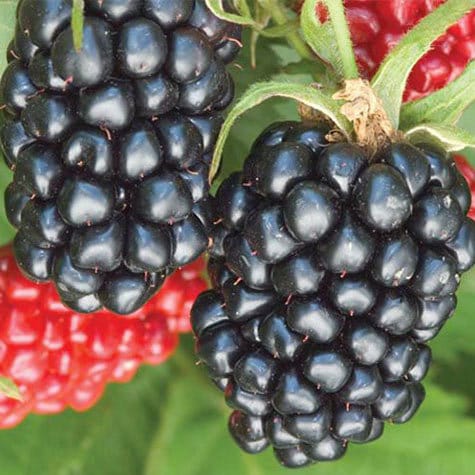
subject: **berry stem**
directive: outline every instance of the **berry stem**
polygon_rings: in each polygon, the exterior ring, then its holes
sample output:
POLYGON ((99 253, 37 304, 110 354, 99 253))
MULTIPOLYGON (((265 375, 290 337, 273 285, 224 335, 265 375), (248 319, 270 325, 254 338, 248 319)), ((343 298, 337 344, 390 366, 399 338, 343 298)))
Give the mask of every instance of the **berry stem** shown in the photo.
POLYGON ((339 51, 339 55, 341 60, 345 79, 357 79, 359 75, 348 25, 342 0, 325 0, 325 4, 328 10, 331 22, 334 30, 335 36, 339 51))
POLYGON ((84 0, 74 0, 73 4, 72 21, 73 38, 74 42, 74 46, 77 51, 81 51, 83 39, 84 17, 84 0))
MULTIPOLYGON (((289 43, 302 58, 311 60, 315 60, 315 58, 311 51, 302 38, 299 32, 291 32, 286 35, 287 40, 289 43)), ((289 20, 284 8, 281 4, 279 0, 266 0, 262 3, 266 4, 265 8, 269 13, 274 21, 278 25, 285 25, 289 20)))

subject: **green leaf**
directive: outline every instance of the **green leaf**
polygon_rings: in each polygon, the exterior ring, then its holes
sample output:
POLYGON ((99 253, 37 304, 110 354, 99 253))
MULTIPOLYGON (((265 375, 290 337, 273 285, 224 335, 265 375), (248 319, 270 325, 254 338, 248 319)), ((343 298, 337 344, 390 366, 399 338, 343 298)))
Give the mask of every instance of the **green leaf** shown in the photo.
POLYGON ((208 7, 217 17, 230 22, 242 25, 252 26, 259 27, 255 21, 252 17, 248 7, 241 4, 241 12, 242 14, 238 14, 227 12, 223 4, 223 0, 206 0, 206 4, 208 7))
POLYGON ((248 5, 247 0, 234 0, 233 4, 238 12, 239 12, 241 16, 251 16, 251 11, 248 5))
POLYGON ((404 105, 401 112, 401 129, 408 129, 422 123, 428 122, 446 125, 455 125, 463 113, 475 100, 475 61, 471 61, 467 66, 462 75, 442 89, 433 93, 422 99, 410 102, 404 105))
POLYGON ((389 117, 395 128, 398 129, 401 106, 404 92, 410 72, 421 57, 430 50, 432 43, 444 33, 448 27, 455 23, 467 12, 474 7, 474 0, 448 0, 430 14, 424 18, 411 30, 407 33, 389 55, 385 59, 372 81, 372 85, 376 93, 382 100, 389 117))
POLYGON ((73 0, 72 20, 71 20, 73 35, 73 40, 75 48, 78 52, 82 47, 83 36, 84 20, 84 0, 73 0))
POLYGON ((269 99, 277 97, 282 97, 293 99, 314 109, 322 113, 330 119, 343 133, 349 137, 352 129, 350 124, 346 118, 340 113, 340 103, 332 99, 327 95, 314 87, 295 83, 267 82, 265 83, 253 84, 230 111, 224 123, 216 145, 210 172, 210 181, 213 181, 220 167, 222 154, 225 143, 234 123, 242 114, 269 99))
POLYGON ((432 143, 437 146, 439 146, 450 152, 455 152, 460 151, 466 148, 475 148, 475 135, 459 128, 435 124, 422 124, 405 132, 406 138, 411 142, 415 144, 420 143, 432 143))
POLYGON ((0 431, 0 458, 2 462, 2 473, 10 475, 34 475, 38 474, 57 475, 135 475, 142 474, 150 443, 166 411, 166 407, 169 402, 167 397, 173 386, 169 379, 173 376, 171 364, 153 369, 145 367, 131 385, 114 385, 109 388, 107 396, 91 411, 79 414, 69 410, 58 416, 31 416, 18 428, 7 431, 0 431))
POLYGON ((20 401, 24 400, 18 388, 12 380, 8 378, 0 376, 0 393, 8 397, 20 401))
POLYGON ((340 78, 344 78, 344 68, 340 57, 338 53, 338 47, 336 43, 336 36, 331 22, 320 22, 316 14, 316 8, 321 0, 305 0, 301 13, 301 26, 304 37, 307 43, 314 52, 319 58, 333 67, 340 78))
POLYGON ((339 62, 342 66, 344 75, 343 79, 355 79, 359 77, 359 74, 352 43, 348 23, 345 15, 345 11, 342 0, 323 0, 328 10, 336 41, 339 53, 339 62))

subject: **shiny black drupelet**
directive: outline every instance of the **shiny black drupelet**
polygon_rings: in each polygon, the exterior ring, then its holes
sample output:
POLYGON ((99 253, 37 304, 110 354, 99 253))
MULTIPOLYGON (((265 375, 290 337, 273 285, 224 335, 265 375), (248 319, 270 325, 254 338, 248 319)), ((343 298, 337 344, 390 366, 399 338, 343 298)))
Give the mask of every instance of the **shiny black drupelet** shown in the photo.
POLYGON ((159 288, 169 273, 197 258, 208 246, 209 204, 207 178, 211 153, 222 122, 221 111, 231 102, 234 93, 232 80, 224 65, 234 59, 240 48, 240 28, 216 18, 207 8, 203 0, 86 0, 82 48, 75 49, 70 23, 72 0, 20 0, 17 15, 16 34, 8 52, 9 63, 0 83, 0 102, 6 118, 0 137, 6 163, 14 173, 13 181, 6 191, 7 216, 18 230, 14 248, 19 265, 29 278, 40 282, 53 280, 64 302, 79 312, 91 312, 103 307, 120 314, 132 313, 144 304, 159 288))
POLYGON ((371 161, 357 144, 326 142, 328 127, 289 122, 272 125, 256 140, 242 174, 236 173, 226 179, 216 194, 216 218, 209 267, 214 289, 201 294, 193 308, 192 323, 197 340, 197 353, 233 410, 228 426, 239 447, 254 454, 272 445, 279 461, 285 466, 296 467, 320 461, 335 460, 343 456, 349 443, 367 443, 382 435, 385 422, 404 423, 414 415, 426 395, 421 383, 429 368, 432 353, 425 343, 434 337, 454 311, 460 275, 475 263, 475 223, 466 217, 470 202, 469 188, 446 152, 425 144, 393 143, 371 161))

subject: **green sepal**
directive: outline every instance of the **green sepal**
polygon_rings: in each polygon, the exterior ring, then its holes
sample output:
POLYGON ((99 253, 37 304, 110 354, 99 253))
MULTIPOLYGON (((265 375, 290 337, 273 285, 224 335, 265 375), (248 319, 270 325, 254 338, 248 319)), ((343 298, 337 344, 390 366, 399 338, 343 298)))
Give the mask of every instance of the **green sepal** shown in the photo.
POLYGON ((276 97, 283 97, 293 99, 302 104, 306 105, 328 117, 335 125, 346 137, 350 137, 353 129, 351 123, 340 113, 341 102, 336 101, 321 91, 311 86, 294 83, 267 82, 263 83, 257 83, 250 87, 230 111, 223 125, 216 144, 210 171, 209 180, 212 182, 219 170, 223 151, 225 143, 233 125, 239 117, 247 111, 257 106, 267 100, 276 97))
POLYGON ((408 141, 414 144, 429 143, 445 149, 449 152, 455 152, 460 151, 466 148, 475 148, 475 136, 467 131, 456 127, 430 123, 429 123, 416 126, 405 132, 405 136, 408 141))
POLYGON ((399 129, 399 121, 403 95, 410 73, 415 65, 424 54, 430 50, 432 44, 452 25, 474 7, 474 0, 448 0, 423 19, 412 29, 407 33, 389 55, 385 59, 372 81, 373 89, 383 102, 386 111, 395 129, 399 129))
POLYGON ((359 75, 349 29, 342 0, 306 0, 302 8, 301 17, 301 25, 304 36, 309 45, 319 58, 331 65, 341 79, 356 79, 359 75), (323 3, 326 7, 329 15, 329 21, 320 22, 316 13, 316 8, 319 3, 323 3))
POLYGON ((0 376, 0 393, 4 395, 9 398, 20 401, 24 400, 18 388, 14 382, 10 379, 6 377, 0 376))
POLYGON ((207 6, 213 13, 217 17, 232 23, 249 26, 258 27, 258 26, 251 14, 249 7, 245 4, 241 2, 241 9, 237 9, 241 12, 239 14, 228 12, 224 9, 223 0, 205 0, 207 6))
POLYGON ((248 5, 247 0, 233 0, 233 4, 239 14, 243 16, 251 16, 251 10, 249 6, 248 5))
POLYGON ((217 17, 229 22, 251 27, 254 31, 253 40, 251 44, 252 52, 252 64, 255 65, 256 60, 255 49, 256 43, 260 35, 272 38, 286 37, 288 41, 303 58, 311 59, 311 52, 300 36, 299 27, 299 22, 288 17, 287 12, 289 10, 282 5, 280 0, 255 0, 254 5, 254 13, 249 7, 246 1, 239 1, 234 2, 234 6, 239 14, 229 12, 225 10, 224 0, 205 0, 208 7, 217 17), (271 18, 275 21, 275 26, 267 27, 271 18))
POLYGON ((339 77, 344 78, 343 64, 339 55, 335 37, 335 33, 331 22, 320 22, 316 14, 316 8, 321 0, 305 0, 301 12, 301 27, 305 40, 314 53, 323 61, 331 65, 335 70, 339 77))
POLYGON ((455 125, 467 107, 471 105, 475 100, 475 61, 472 61, 461 75, 442 89, 433 93, 426 97, 406 104, 402 107, 401 114, 401 129, 407 129, 422 123, 435 123, 445 125, 455 125))

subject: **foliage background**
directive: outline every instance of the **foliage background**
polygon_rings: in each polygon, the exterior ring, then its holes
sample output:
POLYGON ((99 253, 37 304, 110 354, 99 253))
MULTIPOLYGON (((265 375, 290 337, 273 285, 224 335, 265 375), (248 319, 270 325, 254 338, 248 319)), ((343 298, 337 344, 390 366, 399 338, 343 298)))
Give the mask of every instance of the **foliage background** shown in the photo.
MULTIPOLYGON (((278 466, 269 452, 253 457, 242 453, 229 438, 226 427, 229 410, 222 401, 222 397, 207 380, 203 370, 195 365, 192 337, 185 337, 177 354, 167 363, 157 368, 143 368, 131 384, 110 386, 102 400, 93 410, 80 415, 71 411, 52 417, 31 416, 16 429, 0 432, 0 474, 5 475, 278 475, 289 472, 278 466)), ((300 470, 298 474, 343 475, 448 475, 474 475, 475 460, 475 273, 466 276, 459 294, 459 306, 456 314, 433 345, 434 363, 426 385, 428 396, 417 417, 406 426, 388 426, 383 438, 369 446, 352 446, 344 460, 300 470)), ((258 47, 258 66, 252 70, 247 47, 233 70, 239 96, 251 82, 292 76, 294 80, 300 79, 308 82, 311 65, 299 63, 296 55, 284 42, 261 40, 258 47)), ((295 103, 275 99, 247 114, 234 128, 225 152, 223 175, 239 168, 252 141, 265 126, 273 121, 296 118, 295 103)), ((0 50, 4 51, 12 35, 16 2, 0 0, 0 50)), ((10 179, 10 172, 1 164, 0 169, 0 244, 8 242, 13 235, 3 213, 3 192, 10 179)), ((462 119, 463 126, 475 133, 475 106, 462 119)), ((0 72, 6 66, 3 52, 0 61, 0 72)))

